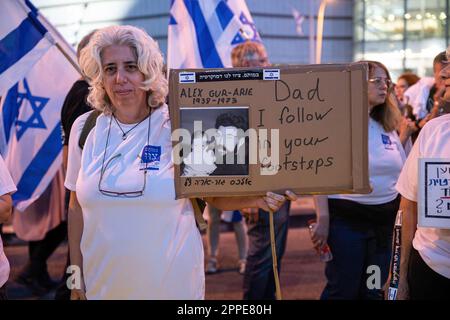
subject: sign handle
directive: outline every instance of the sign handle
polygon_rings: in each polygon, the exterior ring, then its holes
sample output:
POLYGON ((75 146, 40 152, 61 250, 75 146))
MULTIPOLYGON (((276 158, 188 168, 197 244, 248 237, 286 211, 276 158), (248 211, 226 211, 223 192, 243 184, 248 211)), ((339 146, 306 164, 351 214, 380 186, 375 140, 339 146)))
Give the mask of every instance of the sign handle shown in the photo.
POLYGON ((270 209, 269 214, 270 236, 272 253, 273 265, 273 270, 276 289, 276 300, 282 300, 281 290, 280 287, 278 271, 277 264, 277 260, 276 247, 275 238, 274 223, 273 216, 274 212, 270 209))

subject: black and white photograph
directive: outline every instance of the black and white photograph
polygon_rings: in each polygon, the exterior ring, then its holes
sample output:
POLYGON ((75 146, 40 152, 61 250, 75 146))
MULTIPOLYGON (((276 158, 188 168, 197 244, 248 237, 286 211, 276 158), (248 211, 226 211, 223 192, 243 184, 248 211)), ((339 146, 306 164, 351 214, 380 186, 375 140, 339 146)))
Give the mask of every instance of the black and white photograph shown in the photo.
POLYGON ((190 144, 184 146, 183 150, 191 150, 182 156, 183 158, 181 165, 181 176, 187 177, 222 176, 235 176, 248 175, 248 161, 249 157, 248 152, 248 138, 244 137, 249 125, 248 114, 248 107, 209 107, 205 108, 181 108, 181 128, 187 129, 190 133, 191 139, 190 144))

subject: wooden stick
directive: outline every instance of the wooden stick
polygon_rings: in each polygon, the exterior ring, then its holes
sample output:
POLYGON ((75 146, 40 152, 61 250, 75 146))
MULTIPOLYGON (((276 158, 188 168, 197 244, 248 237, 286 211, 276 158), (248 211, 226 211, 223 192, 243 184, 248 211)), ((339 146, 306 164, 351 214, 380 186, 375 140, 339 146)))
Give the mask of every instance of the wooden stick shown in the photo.
POLYGON ((281 290, 280 286, 279 279, 277 264, 277 258, 276 249, 275 236, 274 225, 273 214, 274 214, 272 210, 270 210, 269 213, 270 235, 272 253, 273 263, 273 267, 274 277, 276 289, 276 299, 278 300, 282 300, 281 290))
POLYGON ((62 47, 57 41, 55 44, 57 48, 65 57, 71 64, 82 77, 82 73, 80 68, 77 62, 73 61, 71 57, 65 51, 62 47))

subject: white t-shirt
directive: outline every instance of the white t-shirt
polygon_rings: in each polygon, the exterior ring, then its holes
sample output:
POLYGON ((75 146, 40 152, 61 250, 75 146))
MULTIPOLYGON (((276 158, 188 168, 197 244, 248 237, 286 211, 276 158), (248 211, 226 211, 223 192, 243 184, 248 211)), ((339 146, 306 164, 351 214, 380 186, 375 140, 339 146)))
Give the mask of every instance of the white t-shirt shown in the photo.
MULTIPOLYGON (((433 119, 424 126, 410 153, 400 176, 396 187, 403 197, 416 202, 418 197, 418 158, 450 158, 450 113, 443 116, 433 119)), ((450 229, 424 228, 418 227, 413 240, 413 246, 420 254, 422 258, 431 269, 445 277, 450 278, 450 229)))
MULTIPOLYGON (((144 195, 136 198, 110 197, 99 192, 99 180, 109 127, 110 133, 105 162, 111 161, 107 166, 101 185, 101 189, 120 192, 140 191, 144 184, 144 171, 139 170, 141 153, 147 143, 148 119, 142 122, 128 133, 126 140, 122 140, 122 132, 113 119, 110 128, 111 116, 99 115, 95 128, 88 135, 83 151, 79 149, 78 140, 88 114, 83 115, 74 122, 70 136, 68 169, 65 186, 76 193, 83 212, 83 231, 81 245, 87 299, 204 299, 204 256, 201 236, 196 226, 192 205, 188 199, 175 200, 174 175, 172 157, 171 126, 166 104, 154 111, 150 118, 151 124, 149 145, 161 147, 159 170, 149 170, 147 174, 144 195)), ((135 125, 120 124, 125 133, 135 125)))
MULTIPOLYGON (((10 193, 14 193, 17 189, 8 171, 3 159, 0 155, 0 196, 10 193)), ((10 267, 9 263, 3 249, 3 244, 0 236, 0 287, 2 287, 7 281, 9 277, 10 267)))
POLYGON ((369 181, 372 188, 372 192, 368 194, 352 194, 330 195, 329 198, 338 199, 345 199, 368 205, 374 205, 387 203, 393 200, 397 197, 398 193, 395 187, 398 177, 401 171, 406 158, 405 151, 395 130, 391 132, 386 132, 381 124, 369 117, 368 149, 369 153, 369 181))

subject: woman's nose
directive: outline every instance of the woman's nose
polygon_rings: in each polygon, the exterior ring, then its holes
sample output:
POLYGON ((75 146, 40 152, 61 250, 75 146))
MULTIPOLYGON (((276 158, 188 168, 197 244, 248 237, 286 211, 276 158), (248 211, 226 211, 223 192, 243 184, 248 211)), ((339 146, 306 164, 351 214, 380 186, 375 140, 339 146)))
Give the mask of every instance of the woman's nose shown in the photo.
POLYGON ((117 72, 116 77, 116 83, 121 84, 121 83, 125 83, 127 82, 127 78, 125 73, 124 70, 120 70, 120 68, 117 72))
POLYGON ((446 79, 450 78, 450 63, 449 63, 441 70, 440 75, 440 76, 442 80, 446 80, 446 79))

